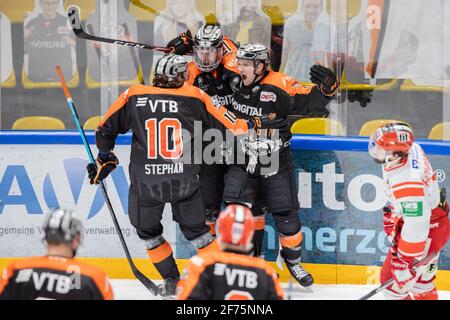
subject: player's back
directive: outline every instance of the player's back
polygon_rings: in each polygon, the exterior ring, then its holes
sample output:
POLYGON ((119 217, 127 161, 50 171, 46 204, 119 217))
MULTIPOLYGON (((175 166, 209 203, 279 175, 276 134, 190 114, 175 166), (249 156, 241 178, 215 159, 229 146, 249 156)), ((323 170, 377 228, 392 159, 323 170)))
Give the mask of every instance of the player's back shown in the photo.
POLYGON ((105 299, 109 300, 113 298, 113 293, 106 274, 98 268, 88 265, 77 260, 56 256, 43 256, 14 261, 4 270, 2 278, 0 278, 0 300, 33 300, 37 299, 64 300, 100 300, 105 299))
POLYGON ((182 299, 237 300, 268 300, 283 299, 284 295, 279 285, 276 273, 263 259, 229 252, 215 252, 211 253, 200 254, 192 258, 186 274, 180 284, 182 289, 178 299, 182 299))

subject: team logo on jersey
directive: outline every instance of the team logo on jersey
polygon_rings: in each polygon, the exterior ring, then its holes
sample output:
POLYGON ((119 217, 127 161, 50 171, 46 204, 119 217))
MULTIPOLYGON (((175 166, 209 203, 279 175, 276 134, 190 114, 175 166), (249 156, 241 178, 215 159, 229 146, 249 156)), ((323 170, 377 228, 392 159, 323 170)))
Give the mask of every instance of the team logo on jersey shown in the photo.
POLYGON ((148 97, 138 97, 137 100, 136 107, 142 107, 146 106, 148 99, 148 97))
POLYGON ((269 102, 271 101, 276 102, 277 97, 275 93, 271 92, 263 91, 261 91, 260 97, 260 101, 265 102, 269 102))
POLYGON ((407 217, 419 217, 423 216, 423 205, 422 201, 417 201, 419 202, 413 201, 404 201, 406 202, 401 202, 402 211, 404 216, 407 217))

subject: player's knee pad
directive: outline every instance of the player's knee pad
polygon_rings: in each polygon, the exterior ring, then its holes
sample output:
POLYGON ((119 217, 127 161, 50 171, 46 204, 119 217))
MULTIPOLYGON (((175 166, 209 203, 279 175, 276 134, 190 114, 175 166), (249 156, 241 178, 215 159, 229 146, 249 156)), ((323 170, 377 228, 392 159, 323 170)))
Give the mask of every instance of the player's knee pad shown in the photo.
POLYGON ((272 215, 275 221, 275 224, 278 231, 285 236, 291 236, 297 234, 301 229, 301 224, 298 215, 297 211, 291 210, 293 211, 289 211, 274 213, 272 215))

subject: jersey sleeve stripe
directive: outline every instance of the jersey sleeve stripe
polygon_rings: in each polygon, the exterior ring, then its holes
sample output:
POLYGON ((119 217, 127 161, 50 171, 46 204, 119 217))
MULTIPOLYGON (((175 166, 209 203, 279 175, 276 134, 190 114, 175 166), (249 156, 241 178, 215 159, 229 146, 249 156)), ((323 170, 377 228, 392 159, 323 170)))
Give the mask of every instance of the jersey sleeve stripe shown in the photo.
POLYGON ((424 196, 424 192, 423 188, 404 188, 399 190, 393 191, 393 194, 396 199, 399 199, 407 197, 424 196))
POLYGON ((415 243, 408 242, 406 241, 402 238, 401 237, 399 242, 398 249, 398 250, 402 255, 410 257, 414 257, 422 255, 424 251, 425 247, 426 241, 419 242, 415 243))

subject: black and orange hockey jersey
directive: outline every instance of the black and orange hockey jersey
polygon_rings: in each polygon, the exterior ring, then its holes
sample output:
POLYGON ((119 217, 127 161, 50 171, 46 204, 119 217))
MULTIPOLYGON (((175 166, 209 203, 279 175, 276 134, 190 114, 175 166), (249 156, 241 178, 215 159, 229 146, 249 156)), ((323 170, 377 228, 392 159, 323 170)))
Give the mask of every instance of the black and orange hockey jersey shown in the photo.
POLYGON ((208 253, 200 253, 192 258, 179 283, 178 288, 179 292, 178 297, 179 300, 280 300, 284 299, 284 294, 280 286, 275 270, 263 259, 230 252, 210 252, 208 253))
POLYGON ((71 259, 57 256, 43 256, 14 261, 4 270, 0 282, 0 300, 31 300, 40 299, 71 300, 113 300, 113 292, 107 276, 104 272, 97 268, 86 264, 75 259, 71 259))
POLYGON ((283 152, 289 149, 290 140, 292 136, 290 130, 288 119, 288 115, 303 115, 311 109, 319 110, 321 109, 325 110, 331 99, 332 98, 322 95, 316 84, 309 86, 304 86, 290 76, 279 72, 271 71, 267 71, 266 75, 259 81, 249 86, 243 86, 233 94, 232 109, 236 116, 240 118, 247 119, 251 117, 266 115, 273 113, 277 114, 277 119, 284 119, 284 125, 280 126, 279 135, 279 139, 276 141, 275 146, 271 151, 273 156, 274 152, 280 151, 280 165, 291 160, 288 152, 283 152))
POLYGON ((100 123, 96 133, 96 141, 98 149, 102 152, 108 152, 114 148, 116 138, 118 134, 123 134, 130 130, 133 131, 130 164, 130 179, 132 184, 139 189, 139 194, 145 188, 153 194, 153 190, 160 190, 155 192, 155 199, 161 195, 170 195, 159 199, 164 202, 175 199, 182 193, 186 193, 191 183, 198 180, 198 174, 202 160, 202 139, 204 131, 212 127, 218 122, 236 134, 245 134, 248 129, 247 121, 243 119, 237 119, 233 113, 222 106, 215 106, 208 95, 198 88, 184 83, 180 88, 165 88, 136 85, 129 88, 113 103, 108 112, 100 123), (167 187, 172 189, 164 191, 167 187))
POLYGON ((202 72, 193 61, 188 64, 189 76, 188 83, 197 87, 206 92, 212 99, 214 104, 220 104, 230 109, 232 102, 232 93, 239 88, 241 79, 238 71, 236 67, 236 53, 238 49, 235 43, 225 35, 223 46, 224 52, 223 57, 218 67, 211 72, 202 72))

